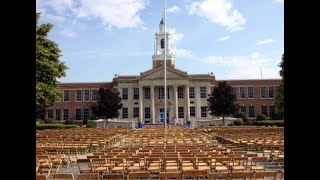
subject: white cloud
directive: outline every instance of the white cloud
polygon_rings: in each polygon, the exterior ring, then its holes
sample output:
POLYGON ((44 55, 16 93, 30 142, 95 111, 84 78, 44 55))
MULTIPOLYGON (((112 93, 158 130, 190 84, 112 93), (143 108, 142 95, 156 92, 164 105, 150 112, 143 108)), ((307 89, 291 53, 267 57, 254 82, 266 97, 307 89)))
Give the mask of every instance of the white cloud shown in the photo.
POLYGON ((74 0, 37 0, 36 3, 37 9, 40 8, 40 9, 44 7, 50 8, 52 9, 59 14, 63 14, 67 11, 70 10, 74 10, 76 4, 74 0))
POLYGON ((73 31, 70 29, 62 29, 59 33, 64 36, 69 37, 75 37, 77 33, 73 31))
POLYGON ((230 32, 242 30, 243 29, 243 25, 245 25, 247 20, 242 13, 232 7, 233 6, 231 0, 206 0, 202 1, 193 2, 188 6, 189 14, 191 15, 195 15, 206 18, 208 20, 213 23, 226 27, 230 32))
POLYGON ((180 11, 180 8, 176 5, 173 6, 169 8, 168 7, 166 12, 171 13, 176 13, 180 11))
POLYGON ((268 39, 259 40, 257 43, 257 45, 261 45, 270 44, 275 42, 276 41, 270 38, 268 39))
POLYGON ((225 37, 221 37, 216 40, 219 42, 225 41, 231 38, 230 37, 230 36, 223 36, 225 37))
POLYGON ((147 1, 145 0, 119 0, 115 1, 109 0, 81 0, 80 3, 81 3, 80 7, 77 12, 77 17, 82 18, 97 18, 101 20, 104 25, 108 28, 116 27, 117 28, 136 28, 142 26, 142 21, 139 15, 140 11, 146 7, 147 1))
POLYGON ((252 59, 256 59, 260 57, 260 53, 258 52, 254 52, 250 54, 250 58, 252 59))
POLYGON ((173 48, 172 50, 176 57, 182 58, 195 59, 196 59, 196 56, 190 51, 185 49, 179 48, 173 48))
POLYGON ((57 23, 61 23, 65 22, 66 18, 62 17, 63 16, 54 15, 46 13, 41 13, 40 15, 40 19, 41 19, 50 23, 54 23, 53 24, 57 23))
POLYGON ((184 36, 184 34, 182 33, 176 32, 176 29, 174 28, 169 28, 169 31, 171 35, 171 44, 175 45, 176 44, 180 41, 181 41, 184 36))
POLYGON ((274 59, 269 57, 262 56, 259 52, 254 52, 246 56, 233 56, 229 57, 217 56, 209 56, 199 60, 202 62, 208 64, 214 65, 215 68, 220 69, 225 69, 223 76, 227 79, 260 79, 261 76, 260 71, 260 67, 262 67, 262 72, 263 78, 279 78, 278 71, 279 73, 279 67, 277 66, 278 62, 275 63, 274 59))
POLYGON ((283 4, 284 2, 284 0, 275 0, 276 3, 283 4))

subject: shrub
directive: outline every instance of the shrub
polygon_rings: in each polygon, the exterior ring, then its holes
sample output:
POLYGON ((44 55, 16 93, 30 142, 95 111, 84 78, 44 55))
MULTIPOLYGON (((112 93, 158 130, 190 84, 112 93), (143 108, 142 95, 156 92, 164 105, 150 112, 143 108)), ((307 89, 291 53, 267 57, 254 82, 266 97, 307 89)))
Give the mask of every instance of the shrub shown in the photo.
POLYGON ((47 118, 49 119, 45 119, 45 123, 48 124, 52 123, 53 121, 53 119, 51 118, 47 118))
POLYGON ((242 118, 243 122, 247 122, 248 120, 248 115, 245 113, 244 112, 240 112, 237 116, 237 118, 242 118))
POLYGON ((36 124, 36 128, 37 130, 48 129, 57 129, 72 128, 77 128, 80 126, 76 125, 72 125, 56 124, 36 124))
POLYGON ((83 125, 87 125, 88 121, 89 120, 85 119, 83 121, 83 125))
POLYGON ((73 121, 69 119, 68 118, 65 122, 66 125, 73 124, 73 121))
POLYGON ((263 121, 256 121, 252 124, 258 126, 271 126, 275 125, 279 127, 283 127, 284 125, 284 120, 265 120, 263 121))
POLYGON ((234 125, 237 126, 242 126, 243 124, 243 120, 242 119, 238 119, 234 121, 234 125))
POLYGON ((92 120, 89 120, 86 127, 89 128, 93 128, 97 127, 96 121, 92 120))
POLYGON ((266 120, 267 118, 264 114, 261 114, 257 115, 257 116, 256 120, 259 121, 266 120))

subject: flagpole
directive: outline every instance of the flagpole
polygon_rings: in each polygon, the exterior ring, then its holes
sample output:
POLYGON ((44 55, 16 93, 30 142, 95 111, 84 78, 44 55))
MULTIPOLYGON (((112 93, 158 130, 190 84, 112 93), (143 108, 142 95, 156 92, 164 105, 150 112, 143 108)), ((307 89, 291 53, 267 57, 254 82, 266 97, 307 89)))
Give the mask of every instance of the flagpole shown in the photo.
POLYGON ((166 74, 166 53, 167 53, 166 51, 167 47, 166 40, 167 42, 166 37, 166 0, 164 0, 164 100, 165 98, 164 105, 164 117, 165 123, 164 123, 165 125, 164 132, 165 130, 164 134, 165 138, 164 136, 165 143, 164 141, 165 145, 167 142, 167 91, 166 74))

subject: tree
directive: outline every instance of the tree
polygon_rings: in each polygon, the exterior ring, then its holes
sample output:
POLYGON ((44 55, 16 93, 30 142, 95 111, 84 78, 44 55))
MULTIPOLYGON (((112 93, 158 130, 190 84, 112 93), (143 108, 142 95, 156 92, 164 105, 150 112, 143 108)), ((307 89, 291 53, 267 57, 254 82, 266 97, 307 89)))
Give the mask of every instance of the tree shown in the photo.
POLYGON ((279 67, 282 69, 279 71, 279 75, 282 77, 282 81, 280 85, 280 86, 277 87, 276 92, 276 103, 275 103, 277 111, 280 113, 283 113, 284 109, 284 53, 282 56, 282 60, 280 64, 279 63, 279 67))
POLYGON ((211 112, 210 113, 211 115, 215 115, 218 116, 222 115, 223 119, 223 123, 225 126, 225 118, 224 120, 225 115, 229 114, 233 114, 238 110, 238 106, 239 105, 235 104, 236 98, 234 94, 232 92, 232 87, 229 85, 224 81, 223 82, 219 82, 217 87, 214 88, 211 95, 209 96, 208 101, 208 107, 211 112))
POLYGON ((119 93, 114 92, 110 89, 108 89, 100 88, 98 91, 98 99, 97 103, 92 105, 92 109, 95 111, 97 116, 101 116, 106 118, 106 119, 118 117, 119 115, 119 111, 117 111, 123 107, 123 105, 121 102, 121 98, 119 97, 119 93))
POLYGON ((49 23, 47 24, 38 25, 38 21, 41 13, 36 13, 36 113, 39 117, 39 114, 44 112, 45 108, 52 106, 55 101, 60 99, 61 95, 61 91, 57 84, 57 78, 65 77, 65 71, 67 68, 64 63, 59 61, 60 55, 61 57, 60 50, 57 44, 53 41, 47 38, 49 31, 52 29, 53 25, 49 23))

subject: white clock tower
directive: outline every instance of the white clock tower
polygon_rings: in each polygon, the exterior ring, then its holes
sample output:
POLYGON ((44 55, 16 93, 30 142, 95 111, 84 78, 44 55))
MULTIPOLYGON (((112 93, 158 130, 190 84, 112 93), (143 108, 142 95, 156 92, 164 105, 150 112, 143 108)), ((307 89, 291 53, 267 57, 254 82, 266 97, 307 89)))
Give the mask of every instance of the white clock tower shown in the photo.
MULTIPOLYGON (((167 56, 166 58, 167 62, 167 66, 175 67, 174 66, 175 63, 174 60, 175 57, 171 49, 170 38, 171 35, 168 31, 165 36, 164 31, 165 26, 162 18, 159 25, 159 32, 156 32, 155 35, 156 42, 155 43, 155 49, 154 53, 152 57, 153 63, 153 68, 159 67, 159 66, 163 65, 164 61, 164 48, 166 48, 166 50, 167 56), (165 43, 164 38, 166 38, 166 47, 165 46, 164 41, 165 43)), ((166 31, 167 31, 167 27, 166 26, 166 31)))

